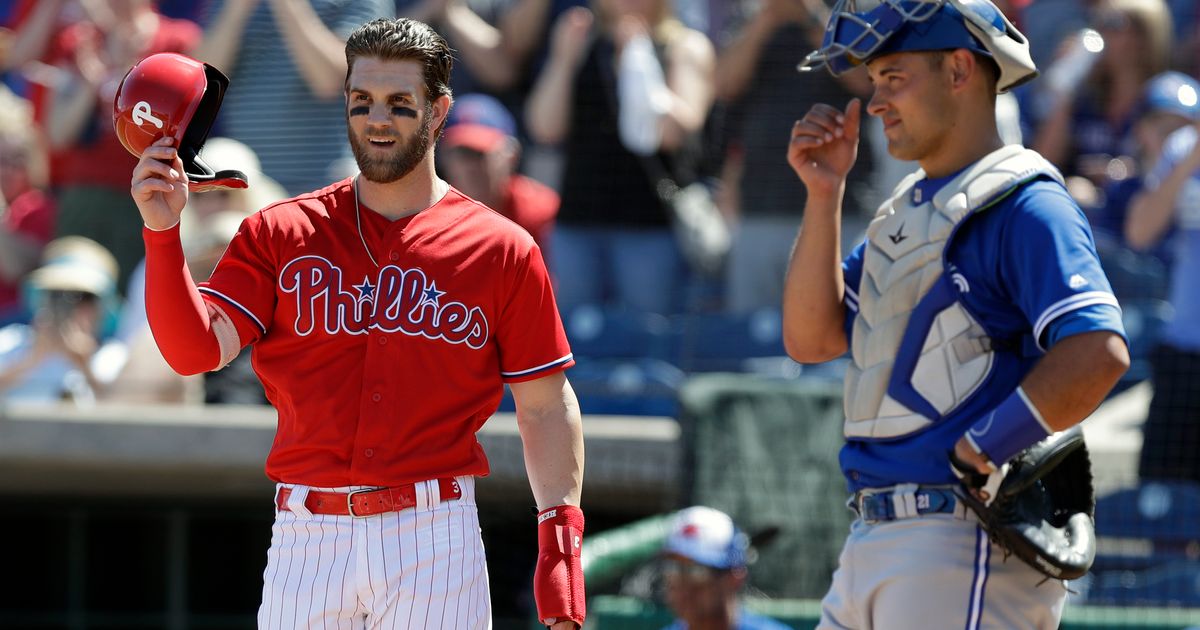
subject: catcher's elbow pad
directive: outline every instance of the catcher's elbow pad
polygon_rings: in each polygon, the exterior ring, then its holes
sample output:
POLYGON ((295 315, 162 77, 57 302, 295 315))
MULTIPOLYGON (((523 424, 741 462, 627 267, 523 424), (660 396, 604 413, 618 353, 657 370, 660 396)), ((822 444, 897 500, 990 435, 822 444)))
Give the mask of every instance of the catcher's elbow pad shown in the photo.
POLYGON ((579 508, 569 505, 560 505, 538 513, 538 542, 539 550, 533 583, 538 619, 548 626, 566 619, 582 626, 586 615, 584 580, 581 561, 582 539, 584 528, 584 515, 579 508))

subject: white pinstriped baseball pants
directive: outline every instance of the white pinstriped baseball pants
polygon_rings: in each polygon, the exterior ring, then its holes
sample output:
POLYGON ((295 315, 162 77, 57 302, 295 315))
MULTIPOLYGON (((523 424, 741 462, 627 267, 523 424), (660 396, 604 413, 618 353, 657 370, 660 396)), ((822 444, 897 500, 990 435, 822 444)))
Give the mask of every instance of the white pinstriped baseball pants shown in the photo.
MULTIPOLYGON (((491 612, 484 550, 481 538, 472 477, 458 477, 462 499, 440 502, 436 481, 417 483, 417 507, 363 518, 309 514, 303 507, 304 487, 280 484, 294 489, 289 505, 293 511, 277 511, 264 577, 263 599, 258 614, 258 628, 275 630, 316 629, 345 630, 442 628, 491 629, 491 612)), ((344 493, 364 487, 310 488, 344 493)))

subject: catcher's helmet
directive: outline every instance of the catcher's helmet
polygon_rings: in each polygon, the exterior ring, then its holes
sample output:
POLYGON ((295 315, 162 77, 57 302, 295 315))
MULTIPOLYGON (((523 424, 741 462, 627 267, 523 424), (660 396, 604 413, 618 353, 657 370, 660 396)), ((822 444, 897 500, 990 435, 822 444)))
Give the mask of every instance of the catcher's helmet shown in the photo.
POLYGON ((967 49, 991 59, 999 69, 998 92, 1002 93, 1037 76, 1037 70, 1030 55, 1028 41, 989 0, 838 0, 832 11, 820 49, 812 52, 800 64, 800 70, 812 70, 826 67, 836 76, 877 56, 897 52, 967 49))
POLYGON ((137 157, 156 141, 166 135, 173 138, 189 179, 189 189, 199 191, 217 187, 247 188, 245 174, 233 170, 216 172, 201 160, 198 155, 214 121, 229 81, 220 71, 209 65, 177 53, 157 53, 149 56, 136 63, 123 78, 116 94, 113 113, 116 135, 124 147, 137 157))

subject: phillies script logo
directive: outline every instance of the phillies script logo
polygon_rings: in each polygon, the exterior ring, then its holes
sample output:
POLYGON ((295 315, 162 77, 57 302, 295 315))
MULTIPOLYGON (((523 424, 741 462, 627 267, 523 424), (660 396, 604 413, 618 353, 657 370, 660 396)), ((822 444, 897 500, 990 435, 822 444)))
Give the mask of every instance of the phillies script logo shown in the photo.
POLYGON ((352 291, 343 289, 341 269, 325 259, 317 256, 304 256, 291 260, 280 273, 279 285, 282 292, 296 294, 296 314, 295 333, 300 336, 310 335, 321 321, 325 333, 363 334, 372 328, 386 332, 399 332, 413 336, 421 336, 454 344, 464 343, 473 350, 483 347, 489 335, 488 323, 480 308, 442 299, 446 292, 438 290, 435 283, 420 269, 404 269, 391 265, 380 268, 373 284, 370 277, 364 277, 360 285, 351 285, 352 291))

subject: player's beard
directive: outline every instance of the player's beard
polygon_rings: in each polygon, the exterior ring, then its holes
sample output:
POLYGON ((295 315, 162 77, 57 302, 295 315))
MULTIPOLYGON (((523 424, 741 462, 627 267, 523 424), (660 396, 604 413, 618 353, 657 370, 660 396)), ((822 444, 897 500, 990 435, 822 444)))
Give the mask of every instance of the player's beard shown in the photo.
POLYGON ((425 105, 422 119, 416 132, 406 140, 398 135, 395 139, 396 144, 393 148, 393 153, 389 155, 372 155, 376 152, 365 138, 360 139, 348 125, 348 137, 356 162, 363 177, 372 182, 379 183, 390 183, 400 180, 414 170, 427 155, 431 133, 432 107, 430 103, 425 105))

